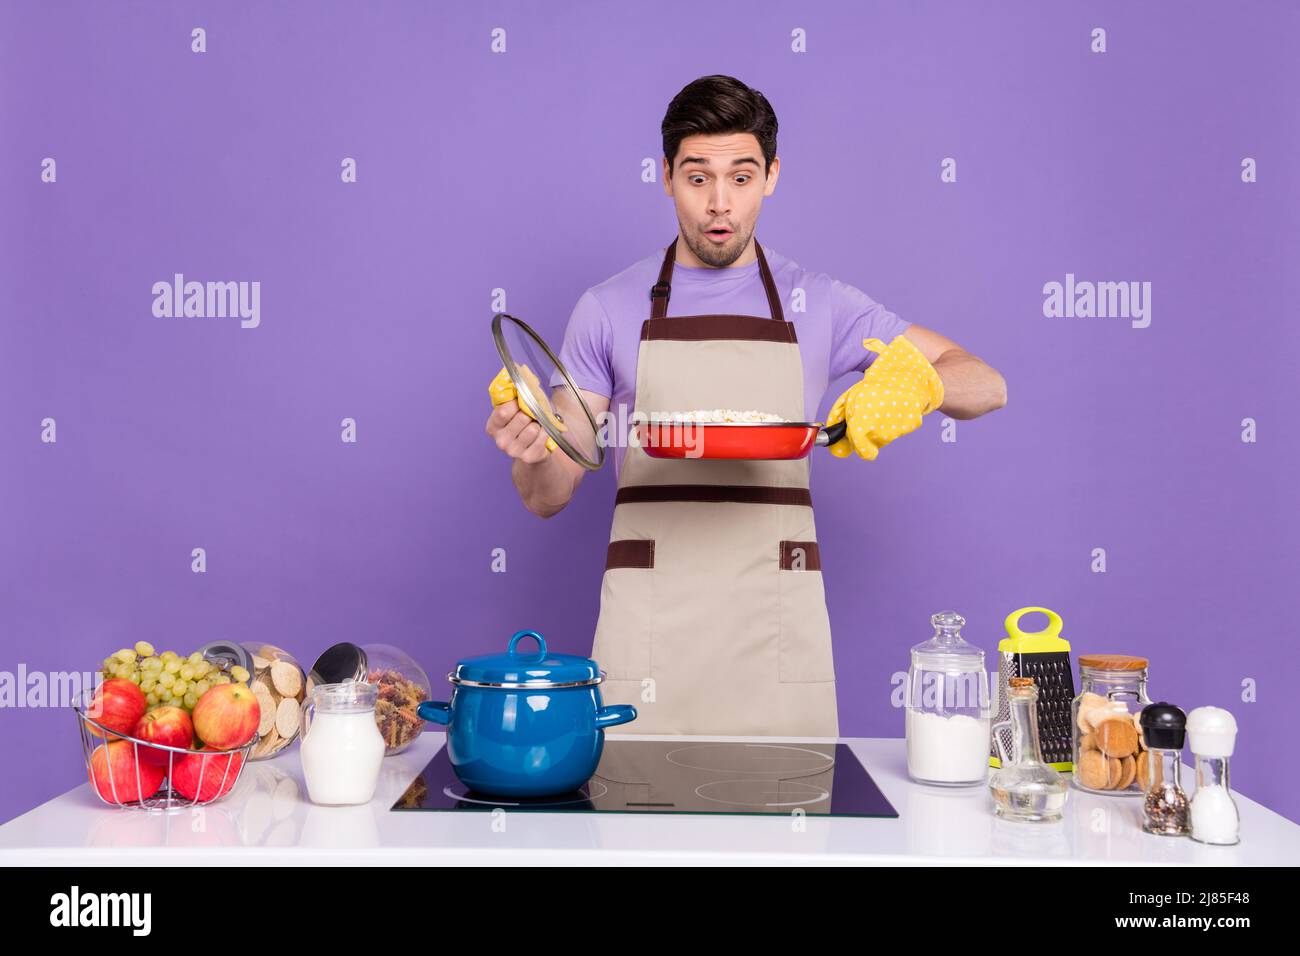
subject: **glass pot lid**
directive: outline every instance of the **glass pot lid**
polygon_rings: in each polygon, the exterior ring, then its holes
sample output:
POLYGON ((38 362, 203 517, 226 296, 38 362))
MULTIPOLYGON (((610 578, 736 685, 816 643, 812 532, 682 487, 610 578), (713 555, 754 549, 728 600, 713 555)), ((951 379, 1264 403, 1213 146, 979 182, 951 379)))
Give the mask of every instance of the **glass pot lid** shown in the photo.
POLYGON ((575 382, 545 341, 521 319, 499 312, 492 319, 493 338, 520 405, 537 421, 557 447, 587 470, 598 470, 603 464, 605 452, 594 417, 582 397, 575 382))
POLYGON ((594 684, 603 679, 595 661, 581 656, 550 653, 543 635, 533 630, 521 630, 512 636, 505 653, 482 655, 461 660, 448 678, 453 684, 475 686, 540 689, 594 684), (521 648, 519 643, 526 638, 533 639, 521 648))

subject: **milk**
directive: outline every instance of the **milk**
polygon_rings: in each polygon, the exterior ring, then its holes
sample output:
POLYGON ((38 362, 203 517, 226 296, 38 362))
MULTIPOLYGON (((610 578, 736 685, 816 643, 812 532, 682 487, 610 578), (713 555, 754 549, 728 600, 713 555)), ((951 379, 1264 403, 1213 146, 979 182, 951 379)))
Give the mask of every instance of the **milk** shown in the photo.
POLYGON ((374 709, 336 712, 316 707, 300 749, 303 770, 309 795, 313 803, 324 805, 347 805, 367 803, 371 800, 375 791, 386 746, 376 724, 374 709))

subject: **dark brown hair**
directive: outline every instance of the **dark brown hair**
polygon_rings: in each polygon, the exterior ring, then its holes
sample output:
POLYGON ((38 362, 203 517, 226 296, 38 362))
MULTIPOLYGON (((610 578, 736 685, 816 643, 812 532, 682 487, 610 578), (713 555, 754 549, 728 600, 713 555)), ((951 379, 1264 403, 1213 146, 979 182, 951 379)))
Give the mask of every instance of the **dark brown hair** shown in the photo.
POLYGON ((776 153, 778 122, 772 107, 763 94, 733 77, 724 75, 710 75, 695 80, 682 89, 669 104, 661 128, 664 153, 671 174, 680 142, 690 135, 717 135, 733 133, 751 133, 756 137, 763 153, 765 176, 776 153))

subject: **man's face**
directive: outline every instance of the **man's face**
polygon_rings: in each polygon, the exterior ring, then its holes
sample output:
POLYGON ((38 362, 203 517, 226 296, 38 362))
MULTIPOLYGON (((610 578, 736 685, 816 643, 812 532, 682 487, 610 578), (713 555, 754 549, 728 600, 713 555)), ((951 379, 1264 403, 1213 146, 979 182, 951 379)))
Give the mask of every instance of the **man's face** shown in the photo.
POLYGON ((690 136, 681 141, 670 177, 667 158, 663 162, 665 190, 674 200, 682 236, 695 256, 709 267, 728 267, 744 253, 753 234, 763 199, 774 191, 779 173, 779 158, 774 158, 768 173, 764 176, 763 155, 757 139, 752 133, 690 136))

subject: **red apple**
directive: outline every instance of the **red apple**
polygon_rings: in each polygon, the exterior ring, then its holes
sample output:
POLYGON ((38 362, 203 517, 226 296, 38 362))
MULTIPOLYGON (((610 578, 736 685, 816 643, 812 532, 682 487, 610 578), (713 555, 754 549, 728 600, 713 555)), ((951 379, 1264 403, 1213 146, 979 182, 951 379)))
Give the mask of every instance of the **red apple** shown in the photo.
POLYGON ((236 781, 243 761, 243 754, 222 752, 210 747, 206 747, 201 751, 194 752, 180 758, 174 766, 170 781, 172 787, 186 799, 206 802, 229 793, 236 781))
MULTIPOLYGON (((105 681, 96 689, 91 699, 87 713, 89 718, 109 730, 129 736, 148 707, 145 696, 136 684, 128 680, 114 678, 105 681)), ((103 737, 104 733, 88 723, 87 727, 95 737, 103 737)))
POLYGON ((191 711, 195 734, 208 746, 216 750, 229 750, 247 744, 257 732, 260 718, 260 708, 253 692, 246 685, 233 683, 215 685, 206 691, 191 711))
POLYGON ((92 755, 89 776, 92 785, 103 799, 111 803, 127 803, 149 798, 157 792, 165 775, 163 768, 135 758, 136 744, 126 740, 116 739, 97 746, 92 755))
MULTIPOLYGON (((190 749, 193 738, 193 726, 189 714, 178 706, 163 706, 147 712, 138 721, 133 732, 133 736, 146 742, 184 749, 190 749)), ((165 767, 173 756, 177 761, 183 756, 148 747, 139 747, 141 761, 165 767)))

